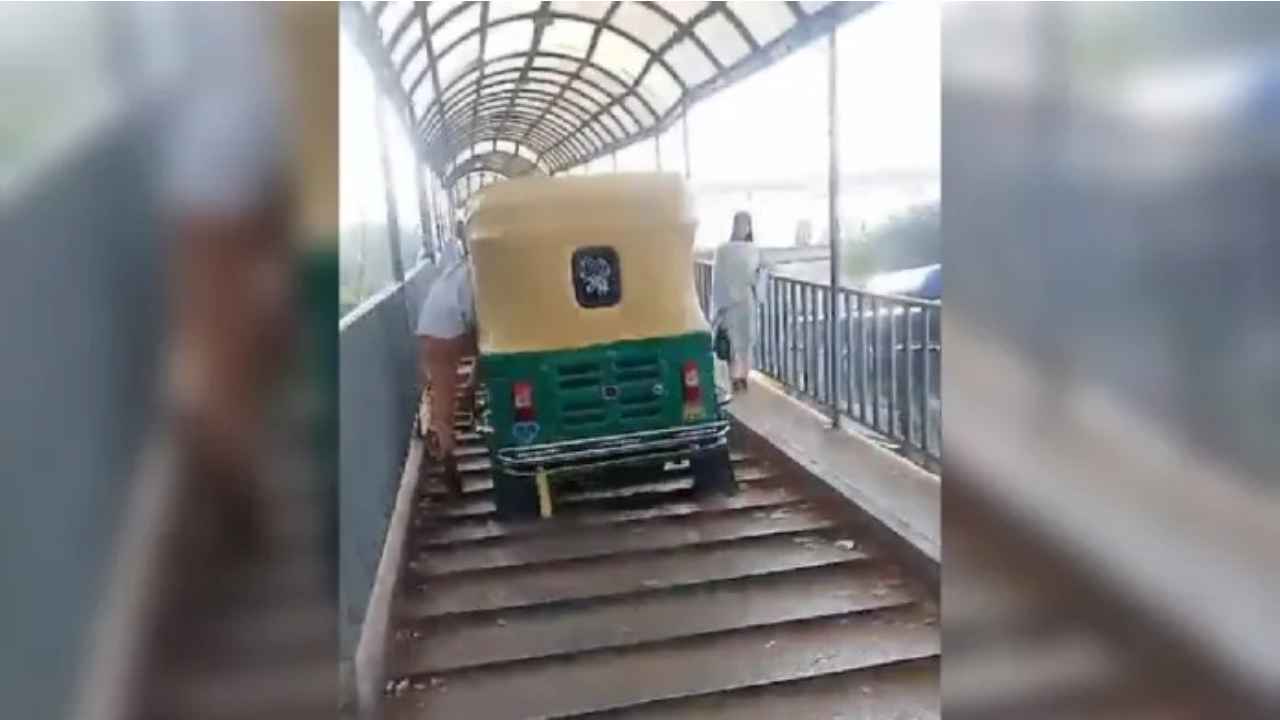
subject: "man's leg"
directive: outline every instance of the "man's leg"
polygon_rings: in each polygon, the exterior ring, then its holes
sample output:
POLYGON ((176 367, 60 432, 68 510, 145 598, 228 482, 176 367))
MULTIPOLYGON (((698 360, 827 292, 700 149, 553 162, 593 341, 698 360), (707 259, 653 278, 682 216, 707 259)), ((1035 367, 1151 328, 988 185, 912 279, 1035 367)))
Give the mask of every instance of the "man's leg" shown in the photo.
POLYGON ((430 421, 426 429, 426 447, 431 458, 443 465, 445 484, 456 494, 461 492, 461 479, 458 473, 454 451, 456 442, 455 419, 458 402, 460 366, 473 344, 469 336, 454 338, 437 338, 423 335, 420 347, 423 368, 426 372, 429 391, 430 421))
POLYGON ((453 495, 460 495, 462 490, 461 478, 458 472, 455 453, 456 437, 454 428, 458 386, 457 367, 453 362, 440 361, 432 364, 432 378, 428 388, 430 416, 426 434, 426 448, 431 459, 442 466, 444 484, 453 495))
POLYGON ((456 440, 453 425, 453 414, 456 403, 453 392, 449 389, 434 387, 431 393, 432 422, 428 429, 426 440, 427 453, 433 462, 439 464, 442 470, 442 479, 445 486, 452 495, 459 496, 462 491, 462 482, 458 470, 454 448, 456 440))

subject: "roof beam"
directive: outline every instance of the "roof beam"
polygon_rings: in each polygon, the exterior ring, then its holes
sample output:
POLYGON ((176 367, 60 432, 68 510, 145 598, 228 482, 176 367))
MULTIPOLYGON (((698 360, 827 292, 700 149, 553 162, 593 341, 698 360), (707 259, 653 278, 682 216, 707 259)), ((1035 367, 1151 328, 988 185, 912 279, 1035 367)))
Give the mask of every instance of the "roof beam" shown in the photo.
MULTIPOLYGON (((441 94, 441 86, 438 69, 438 63, 431 37, 431 27, 427 16, 425 3, 414 3, 414 11, 418 17, 421 24, 423 45, 427 54, 427 70, 430 74, 433 88, 436 98, 441 94)), ((412 103, 412 92, 408 94, 410 103, 412 103)), ((447 138, 449 131, 447 127, 445 133, 447 138)), ((406 55, 406 60, 413 54, 406 55)))
MULTIPOLYGON (((573 74, 561 86, 559 93, 561 97, 570 84, 580 79, 583 71, 591 62, 598 44, 599 39, 605 26, 609 23, 614 15, 621 6, 621 2, 611 2, 609 7, 599 23, 595 23, 586 53, 573 74)), ((639 125, 638 118, 634 118, 639 125)), ((605 93, 611 97, 613 94, 605 93)))
MULTIPOLYGON (((508 111, 505 107, 501 110, 489 109, 478 116, 476 128, 474 131, 469 128, 461 134, 460 140, 470 144, 480 141, 474 136, 482 129, 491 129, 498 133, 504 125, 502 119, 509 116, 510 125, 519 125, 522 129, 537 116, 533 110, 518 106, 508 111)), ((560 135, 556 133, 566 131, 569 127, 556 122, 547 129, 531 135, 531 140, 540 137, 545 139, 558 140, 560 135)), ((573 148, 578 151, 592 149, 591 145, 580 139, 574 139, 573 148)), ((509 140, 509 135, 498 134, 492 139, 499 140, 509 140)))
MULTIPOLYGON (((435 23, 436 27, 444 26, 471 6, 474 2, 461 2, 448 11, 435 23)), ((426 39, 425 33, 412 47, 401 62, 399 69, 402 73, 414 55, 425 47, 426 39)), ((440 52, 438 57, 443 57, 455 45, 451 45, 440 52)), ((464 37, 469 37, 477 32, 473 30, 467 32, 464 37)), ((427 3, 414 3, 420 9, 427 3)))
MULTIPOLYGON (((662 45, 664 53, 677 42, 681 39, 688 38, 695 44, 713 66, 719 71, 723 67, 721 62, 710 49, 696 32, 691 32, 692 28, 702 20, 713 14, 717 5, 723 5, 723 3, 710 3, 700 11, 690 18, 688 23, 682 22, 659 3, 653 2, 644 2, 645 7, 665 19, 676 27, 676 34, 662 45)), ((641 77, 647 72, 647 68, 641 73, 641 77)))
MULTIPOLYGON (((450 99, 442 108, 443 115, 437 114, 433 122, 424 127, 419 123, 419 131, 429 136, 438 132, 445 117, 453 117, 457 110, 481 99, 509 90, 518 90, 508 74, 491 75, 485 83, 474 91, 459 94, 450 99)), ((548 98, 562 97, 560 105, 577 113, 586 118, 604 105, 596 99, 574 88, 574 98, 565 97, 541 88, 526 87, 521 92, 548 98)))
MULTIPOLYGON (((544 1, 540 5, 537 13, 533 19, 534 25, 534 31, 530 49, 517 81, 517 89, 523 88, 528 81, 529 70, 539 49, 545 28, 552 22, 551 15, 551 3, 544 1)), ((514 94, 511 105, 514 106, 514 94)))
MULTIPOLYGON (((792 28, 715 76, 690 89, 683 99, 690 106, 710 96, 822 38, 832 32, 840 25, 877 5, 876 1, 832 3, 811 15, 807 15, 792 28)), ((592 157, 578 160, 584 162, 616 152, 634 143, 660 134, 678 119, 682 103, 678 101, 668 109, 654 126, 627 138, 622 142, 599 149, 592 157)), ((555 166, 552 170, 561 170, 564 166, 555 166)))
MULTIPOLYGON (((619 87, 626 88, 627 82, 611 69, 590 61, 589 66, 615 82, 619 87)), ((562 53, 549 51, 540 51, 535 55, 535 59, 548 58, 579 62, 582 58, 562 53)), ((594 88, 611 99, 618 94, 587 78, 579 77, 576 81, 594 88)), ((424 123, 432 121, 441 98, 437 95, 419 120, 424 123)), ((525 56, 526 51, 519 51, 492 58, 483 64, 487 65, 525 56)), ((448 96, 465 78, 468 73, 462 73, 444 88, 443 94, 448 96)), ((620 109, 633 119, 637 126, 643 126, 643 122, 624 104, 620 109)), ((535 71, 554 73, 564 75, 569 72, 556 68, 531 68, 530 72, 535 71)), ((647 110, 655 116, 659 114, 643 97, 641 99, 647 110)), ((505 72, 520 72, 522 68, 513 68, 505 72)), ((427 72, 424 68, 423 75, 427 72)))
POLYGON ((416 131, 434 169, 451 160, 447 153, 481 134, 461 131, 462 113, 469 111, 471 124, 481 124, 481 113, 493 107, 495 99, 484 97, 494 78, 515 75, 514 92, 507 94, 505 114, 486 114, 484 137, 516 142, 539 153, 539 162, 552 161, 557 169, 592 160, 664 131, 679 114, 681 107, 689 106, 803 46, 874 4, 870 2, 833 3, 811 14, 794 2, 785 3, 797 24, 762 47, 742 21, 725 3, 710 3, 682 23, 659 3, 644 2, 642 6, 673 25, 675 31, 655 49, 612 22, 621 4, 613 1, 600 19, 561 11, 548 2, 540 2, 536 10, 491 21, 490 7, 481 3, 478 25, 466 29, 445 48, 436 47, 435 29, 472 10, 470 1, 447 10, 435 23, 429 21, 424 3, 418 3, 382 42, 377 23, 388 3, 355 4, 367 37, 370 27, 379 59, 373 60, 379 76, 392 83, 391 95, 416 111, 413 98, 421 84, 430 80, 433 94, 417 121, 416 131), (748 55, 727 68, 704 43, 695 28, 714 13, 722 13, 750 48, 748 55), (636 78, 621 79, 612 69, 600 66, 595 53, 605 31, 613 31, 645 52, 645 61, 636 78), (562 19, 593 24, 590 46, 581 58, 541 48, 547 22, 562 19), (675 45, 686 40, 696 46, 716 70, 714 76, 692 88, 665 57, 675 45), (534 21, 534 40, 526 50, 487 59, 490 30, 505 22, 534 21), (655 66, 662 66, 678 84, 680 95, 660 114, 641 89, 655 66), (440 76, 439 62, 462 43, 478 35, 479 58, 452 79, 440 76), (392 48, 403 42, 416 16, 423 33, 399 62, 391 60, 392 48), (402 74, 421 51, 426 56, 425 67, 407 88, 402 74), (558 88, 535 91, 527 85, 546 73, 562 77, 558 88), (573 62, 569 70, 537 66, 539 58, 556 58, 573 62), (519 68, 491 72, 492 64, 520 58, 519 68), (610 78, 590 83, 585 75, 589 66, 610 78), (572 128, 562 127, 568 117, 578 121, 572 128), (525 102, 550 97, 544 106, 525 102), (537 114, 535 123, 527 124, 529 114, 537 114), (522 142, 537 134, 537 143, 522 142), (609 82, 617 83, 617 89, 605 88, 609 82))
MULTIPOLYGON (((443 146, 443 150, 450 154, 455 154, 468 146, 487 140, 509 140, 509 135, 499 134, 503 126, 504 113, 481 113, 474 128, 469 128, 459 135, 455 144, 443 146)), ((544 154, 548 147, 559 140, 561 136, 552 130, 539 129, 529 135, 530 142, 525 145, 544 154)), ((509 125, 514 125, 522 129, 536 117, 532 111, 527 112, 514 110, 509 113, 509 125)), ((586 145, 580 140, 575 140, 570 147, 575 151, 591 151, 591 147, 586 145)), ((561 126, 553 130, 564 130, 561 126)))
MULTIPOLYGON (((400 21, 384 44, 387 50, 389 57, 397 44, 404 34, 416 19, 414 12, 408 12, 400 21)), ((414 54, 412 51, 406 56, 409 57, 414 54)), ((403 73, 403 68, 400 66, 399 70, 403 73)))
POLYGON ((531 161, 517 154, 501 151, 493 151, 480 156, 473 156, 452 169, 446 179, 446 184, 451 184, 464 175, 478 171, 485 171, 503 175, 509 178, 528 174, 541 173, 542 169, 531 161))
MULTIPOLYGON (((512 106, 506 97, 495 97, 483 104, 477 104, 473 112, 473 122, 479 118, 479 111, 490 111, 502 106, 512 107, 513 113, 516 108, 537 116, 543 105, 524 102, 519 102, 512 106)), ((576 118, 572 116, 566 117, 559 114, 551 115, 555 121, 554 130, 563 131, 573 127, 576 118)), ((598 136, 593 134, 590 142, 579 137, 580 144, 590 147, 597 147, 608 144, 598 136)), ((521 95, 518 99, 527 96, 521 95)), ((499 139, 510 139, 505 137, 499 139)), ((466 133, 465 129, 461 132, 466 133)))
POLYGON ((731 24, 732 24, 749 47, 749 52, 756 52, 759 48, 759 44, 741 19, 725 5, 718 3, 714 3, 722 8, 722 13, 731 24))
MULTIPOLYGON (((580 111, 584 118, 589 117, 596 110, 605 107, 606 103, 572 85, 567 86, 561 85, 558 92, 554 94, 539 90, 538 94, 548 96, 560 101, 564 104, 580 111), (564 90, 570 90, 584 101, 592 105, 589 107, 564 95, 564 90)), ((446 99, 443 105, 443 112, 447 115, 487 90, 505 84, 507 76, 521 72, 517 67, 488 75, 488 81, 469 94, 464 90, 446 99)), ((436 115, 435 119, 422 131, 430 138, 439 128, 442 115, 436 115)), ((566 71, 555 69, 534 67, 530 72, 540 74, 544 72, 571 75, 566 71)), ((608 133, 613 141, 621 138, 611 128, 603 123, 599 123, 608 133)), ((526 92, 536 92, 530 89, 526 92)))
MULTIPOLYGON (((479 48, 478 58, 480 62, 479 69, 476 82, 477 96, 479 92, 479 88, 483 82, 485 74, 484 60, 485 56, 488 31, 488 23, 490 3, 486 2, 481 4, 481 10, 479 48)), ((473 111, 472 123, 475 122, 476 116, 473 111)))
MULTIPOLYGON (((490 123, 486 117, 479 120, 477 127, 472 130, 468 143, 439 148, 442 159, 440 164, 446 168, 455 163, 458 156, 478 142, 501 140, 506 140, 496 136, 496 123, 490 123)), ((559 137, 551 135, 546 131, 541 130, 536 133, 530 135, 529 142, 522 145, 536 157, 540 154, 544 148, 559 137)))
MULTIPOLYGON (((549 102, 556 96, 550 92, 529 88, 522 89, 513 88, 514 99, 536 99, 548 102, 536 106, 541 108, 541 115, 549 112, 562 121, 569 127, 590 116, 590 111, 576 103, 562 102, 558 107, 552 107, 549 102)), ((467 102, 460 103, 449 110, 444 122, 454 121, 470 107, 473 111, 472 122, 475 118, 474 110, 483 107, 491 107, 495 102, 501 102, 505 99, 506 93, 467 97, 467 102)), ((609 133, 608 139, 601 135, 597 126, 586 127, 598 146, 621 139, 615 134, 609 133)), ((429 144, 434 134, 425 134, 425 139, 429 144)), ((441 125, 437 124, 437 132, 441 125)))
MULTIPOLYGON (((549 20, 566 19, 594 25, 599 29, 606 28, 639 47, 646 55, 646 70, 655 63, 661 65, 675 79, 682 92, 688 87, 680 74, 657 52, 638 38, 621 28, 578 14, 553 11, 549 3, 543 2, 536 12, 508 16, 495 23, 488 23, 464 33, 443 49, 439 49, 439 56, 430 62, 433 68, 438 58, 447 56, 452 50, 482 31, 505 23, 529 20, 535 22, 534 39, 529 50, 508 55, 525 58, 525 68, 529 67, 531 57, 554 54, 540 52, 541 36, 549 20)), ((657 111, 644 96, 634 92, 639 83, 631 83, 632 90, 620 96, 610 92, 613 107, 621 107, 630 115, 638 128, 643 128, 659 118, 657 111), (649 124, 639 119, 623 101, 628 94, 635 97, 653 117, 649 124)), ((429 120, 433 118, 440 93, 436 93, 422 118, 429 120)), ((460 6, 452 9, 442 18, 440 24, 446 23, 462 10, 460 6)), ((424 67, 424 72, 411 85, 408 93, 412 98, 426 71, 424 67)), ((499 59, 488 60, 482 57, 476 71, 483 72, 484 67, 499 59)), ((610 71, 607 74, 625 88, 629 84, 610 71)), ((402 60, 402 72, 411 60, 413 51, 402 60)), ((580 64, 582 58, 557 54, 580 64)), ((718 68, 720 63, 702 46, 718 68)), ((701 41, 696 35, 691 35, 701 46, 701 41)), ((465 71, 455 81, 467 76, 465 71)), ((527 82, 526 76, 520 83, 527 82)), ((425 38, 421 45, 427 45, 425 38)), ((677 23, 677 35, 680 27, 677 23)), ((595 66, 603 71, 607 69, 595 66)))
MULTIPOLYGON (((532 149, 526 146, 522 146, 512 141, 507 141, 517 145, 515 155, 521 157, 523 161, 536 165, 532 157, 536 157, 536 152, 532 149), (522 147, 529 156, 521 155, 519 152, 522 147)), ((455 157, 449 163, 445 165, 445 176, 457 169, 462 163, 469 162, 470 158, 464 160, 455 157)), ((498 150, 492 151, 493 152, 501 153, 506 151, 498 150)), ((545 170, 541 166, 537 166, 539 170, 545 170)))
MULTIPOLYGON (((680 101, 688 94, 689 89, 682 77, 671 68, 663 57, 674 45, 687 37, 692 37, 707 55, 716 68, 713 78, 719 76, 723 69, 723 65, 702 43, 692 28, 706 18, 719 11, 716 4, 712 3, 703 8, 686 23, 677 23, 675 32, 657 50, 651 50, 648 59, 638 75, 625 92, 613 98, 611 106, 619 105, 629 95, 640 97, 638 90, 644 79, 655 63, 660 63, 675 78, 681 89, 681 95, 671 107, 677 107, 680 101)), ((635 138, 644 137, 646 126, 641 124, 635 138)), ((669 20, 675 19, 664 10, 657 10, 658 14, 669 20)), ((653 122, 648 127, 655 127, 661 118, 655 113, 653 122)), ((651 9, 656 6, 645 5, 651 9)))
POLYGON ((343 18, 352 33, 354 41, 368 62, 375 79, 375 88, 398 104, 403 112, 408 112, 410 106, 408 97, 404 92, 398 77, 394 75, 388 56, 380 42, 376 21, 359 5, 354 3, 343 5, 348 8, 343 18))

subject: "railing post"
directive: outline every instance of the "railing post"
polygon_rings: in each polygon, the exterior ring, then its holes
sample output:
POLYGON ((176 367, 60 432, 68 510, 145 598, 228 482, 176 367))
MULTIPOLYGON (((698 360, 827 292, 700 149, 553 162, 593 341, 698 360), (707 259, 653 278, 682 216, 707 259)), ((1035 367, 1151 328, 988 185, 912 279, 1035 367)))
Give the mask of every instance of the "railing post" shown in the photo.
MULTIPOLYGON (((837 367, 837 290, 840 285, 840 239, 838 214, 840 185, 839 181, 838 102, 838 70, 837 31, 833 29, 829 36, 828 55, 828 98, 829 162, 828 171, 830 291, 828 295, 827 323, 828 341, 828 386, 834 386, 833 369, 837 367)), ((829 409, 833 429, 839 427, 839 391, 831 393, 829 409)))
POLYGON ((383 106, 383 97, 375 91, 374 103, 376 134, 378 135, 379 153, 387 207, 387 230, 391 256, 392 273, 396 283, 402 283, 404 279, 404 269, 400 243, 400 233, 392 170, 389 156, 385 112, 383 106))
MULTIPOLYGON (((429 185, 424 174, 424 162, 419 152, 419 144, 414 142, 414 177, 418 198, 419 212, 423 235, 422 244, 429 260, 432 264, 436 264, 436 229, 432 221, 434 213, 429 185)), ((411 104, 408 110, 409 128, 417 128, 417 122, 416 115, 411 104)))

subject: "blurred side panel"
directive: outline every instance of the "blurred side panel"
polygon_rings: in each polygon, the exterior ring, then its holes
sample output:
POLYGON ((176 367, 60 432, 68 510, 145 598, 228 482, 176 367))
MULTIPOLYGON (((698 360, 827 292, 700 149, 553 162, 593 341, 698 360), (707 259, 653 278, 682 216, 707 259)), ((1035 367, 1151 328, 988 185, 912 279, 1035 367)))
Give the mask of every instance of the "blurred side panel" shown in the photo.
POLYGON ((151 154, 165 99, 129 90, 109 64, 116 19, 89 5, 42 8, 19 3, 0 6, 0 202, 0 325, 5 331, 0 346, 0 500, 0 613, 5 619, 0 664, 0 692, 6 717, 58 717, 66 710, 93 612, 99 600, 111 545, 151 402, 164 312, 162 271, 164 251, 157 225, 156 182, 151 154))
MULTIPOLYGON (((333 590, 336 586, 336 81, 337 7, 315 3, 281 9, 215 4, 70 4, 0 3, 0 328, 0 616, 0 716, 7 718, 316 717, 335 708, 336 653, 333 590), (218 401, 228 387, 241 391, 240 433, 265 449, 250 502, 215 507, 226 489, 207 482, 224 449, 188 454, 175 424, 174 321, 196 298, 212 309, 202 330, 232 328, 234 355, 279 360, 285 371, 263 383, 207 383, 203 395, 218 401), (188 276, 174 273, 174 259, 201 242, 209 260, 188 276), (262 328, 293 337, 295 353, 261 351, 262 328), (236 530, 239 510, 259 518, 256 538, 236 530)), ((194 355, 212 356, 208 335, 193 343, 194 355)))
POLYGON ((943 225, 950 273, 944 324, 951 359, 944 373, 947 459, 944 486, 944 711, 950 717, 1275 717, 1280 685, 1280 584, 1274 572, 1280 558, 1280 381, 1280 242, 1280 7, 1264 4, 974 4, 947 5, 943 24, 943 225))

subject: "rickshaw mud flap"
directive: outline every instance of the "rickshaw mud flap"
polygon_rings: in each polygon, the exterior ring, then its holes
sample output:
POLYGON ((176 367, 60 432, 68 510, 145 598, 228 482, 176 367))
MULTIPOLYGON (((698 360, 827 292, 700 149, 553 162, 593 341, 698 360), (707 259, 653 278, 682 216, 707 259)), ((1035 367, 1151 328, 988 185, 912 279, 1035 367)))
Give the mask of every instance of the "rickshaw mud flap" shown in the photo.
POLYGON ((592 469, 641 461, 676 458, 690 452, 697 452, 726 446, 729 427, 728 421, 717 421, 694 426, 597 438, 498 450, 495 458, 497 467, 507 475, 534 476, 540 467, 549 472, 592 469))

